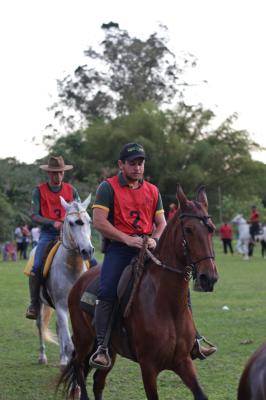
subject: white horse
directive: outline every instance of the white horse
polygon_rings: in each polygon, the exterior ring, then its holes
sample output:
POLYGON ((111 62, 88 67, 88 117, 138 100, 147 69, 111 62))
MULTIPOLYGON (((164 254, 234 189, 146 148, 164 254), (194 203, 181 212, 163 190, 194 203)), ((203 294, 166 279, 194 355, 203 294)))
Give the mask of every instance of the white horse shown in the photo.
MULTIPOLYGON (((68 203, 61 197, 61 203, 66 211, 66 215, 63 226, 61 243, 53 259, 48 277, 46 281, 46 286, 55 308, 56 316, 56 325, 60 348, 60 367, 63 368, 67 363, 72 353, 73 345, 70 334, 68 320, 68 294, 74 283, 87 268, 84 260, 90 259, 93 255, 94 249, 91 242, 91 219, 86 211, 91 199, 91 194, 83 203, 75 201, 68 203)), ((45 353, 45 348, 44 339, 48 337, 47 332, 50 314, 49 307, 45 306, 45 297, 41 294, 41 300, 44 305, 41 309, 42 312, 37 320, 37 326, 39 331, 40 345, 39 363, 47 364, 47 357, 45 353)))
POLYGON ((238 239, 236 247, 236 251, 244 256, 244 260, 249 260, 249 244, 251 239, 250 230, 250 226, 245 219, 242 214, 237 214, 231 221, 231 223, 236 224, 238 228, 238 239))

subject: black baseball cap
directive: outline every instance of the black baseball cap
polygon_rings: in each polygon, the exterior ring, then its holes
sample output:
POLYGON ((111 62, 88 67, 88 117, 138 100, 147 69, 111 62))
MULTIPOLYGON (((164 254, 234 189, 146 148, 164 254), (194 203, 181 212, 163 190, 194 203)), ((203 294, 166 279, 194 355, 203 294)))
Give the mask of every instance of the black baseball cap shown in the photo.
POLYGON ((140 144, 134 143, 127 143, 122 149, 120 153, 120 160, 125 161, 127 160, 130 161, 134 160, 138 158, 143 158, 144 160, 146 156, 145 153, 144 149, 140 144))

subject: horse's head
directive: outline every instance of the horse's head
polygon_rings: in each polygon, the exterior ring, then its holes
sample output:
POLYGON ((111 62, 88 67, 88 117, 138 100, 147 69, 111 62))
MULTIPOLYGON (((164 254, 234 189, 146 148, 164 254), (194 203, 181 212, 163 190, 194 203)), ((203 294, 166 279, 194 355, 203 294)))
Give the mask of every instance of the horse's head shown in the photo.
POLYGON ((200 188, 197 194, 196 201, 188 200, 180 185, 177 186, 177 197, 180 206, 176 218, 179 225, 179 233, 181 228, 182 235, 178 251, 182 253, 183 251, 183 259, 186 264, 192 267, 192 272, 195 285, 195 290, 204 291, 212 291, 215 283, 218 279, 218 275, 214 259, 213 240, 213 236, 215 231, 215 227, 210 216, 208 214, 208 201, 204 186, 200 188))
POLYGON ((242 214, 237 214, 231 221, 231 223, 236 224, 236 225, 246 223, 246 221, 243 216, 242 214))
POLYGON ((90 203, 91 199, 91 195, 89 195, 88 198, 81 203, 76 201, 70 203, 66 202, 61 196, 60 198, 62 206, 65 208, 66 212, 63 229, 63 242, 64 246, 70 249, 77 250, 78 249, 84 260, 91 258, 94 252, 94 248, 91 242, 91 219, 89 215, 86 210, 90 203))

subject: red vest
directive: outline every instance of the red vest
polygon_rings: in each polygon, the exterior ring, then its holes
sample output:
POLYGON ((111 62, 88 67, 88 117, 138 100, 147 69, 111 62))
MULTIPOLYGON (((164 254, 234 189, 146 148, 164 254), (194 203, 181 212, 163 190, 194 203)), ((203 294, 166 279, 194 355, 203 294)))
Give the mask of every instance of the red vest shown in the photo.
POLYGON ((222 225, 220 228, 220 235, 221 239, 232 239, 233 231, 231 225, 227 225, 229 224, 225 225, 222 225))
POLYGON ((159 193, 157 187, 150 183, 145 181, 143 183, 138 189, 133 189, 127 186, 120 186, 118 176, 115 176, 107 179, 114 191, 114 218, 113 225, 119 230, 127 234, 145 234, 150 235, 153 230, 153 222, 157 205, 159 193))
POLYGON ((259 215, 258 211, 252 211, 250 215, 250 222, 252 223, 259 222, 259 215))
POLYGON ((43 183, 38 186, 40 193, 40 201, 41 215, 45 218, 58 221, 63 221, 66 213, 66 211, 61 204, 60 197, 61 196, 68 202, 73 202, 73 189, 71 185, 67 183, 63 183, 60 191, 55 193, 50 190, 48 183, 43 183))

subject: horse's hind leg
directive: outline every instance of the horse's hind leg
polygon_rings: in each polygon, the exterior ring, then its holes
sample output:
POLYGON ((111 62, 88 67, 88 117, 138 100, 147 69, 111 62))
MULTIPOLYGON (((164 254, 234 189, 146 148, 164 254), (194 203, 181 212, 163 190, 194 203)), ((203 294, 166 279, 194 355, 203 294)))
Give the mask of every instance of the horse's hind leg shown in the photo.
POLYGON ((36 325, 38 330, 40 347, 39 350, 39 358, 38 360, 39 364, 47 364, 48 361, 47 358, 45 351, 45 346, 43 334, 43 323, 42 318, 43 306, 41 306, 38 315, 36 322, 36 325))
POLYGON ((106 378, 108 374, 111 370, 113 367, 115 360, 116 356, 114 353, 112 356, 112 366, 107 370, 96 370, 93 376, 93 391, 95 399, 96 400, 103 400, 103 391, 105 386, 106 378))
POLYGON ((192 392, 194 396, 194 400, 208 400, 208 398, 206 395, 203 391, 198 381, 195 368, 191 359, 192 358, 189 358, 177 365, 174 371, 179 375, 182 380, 186 385, 192 392))

